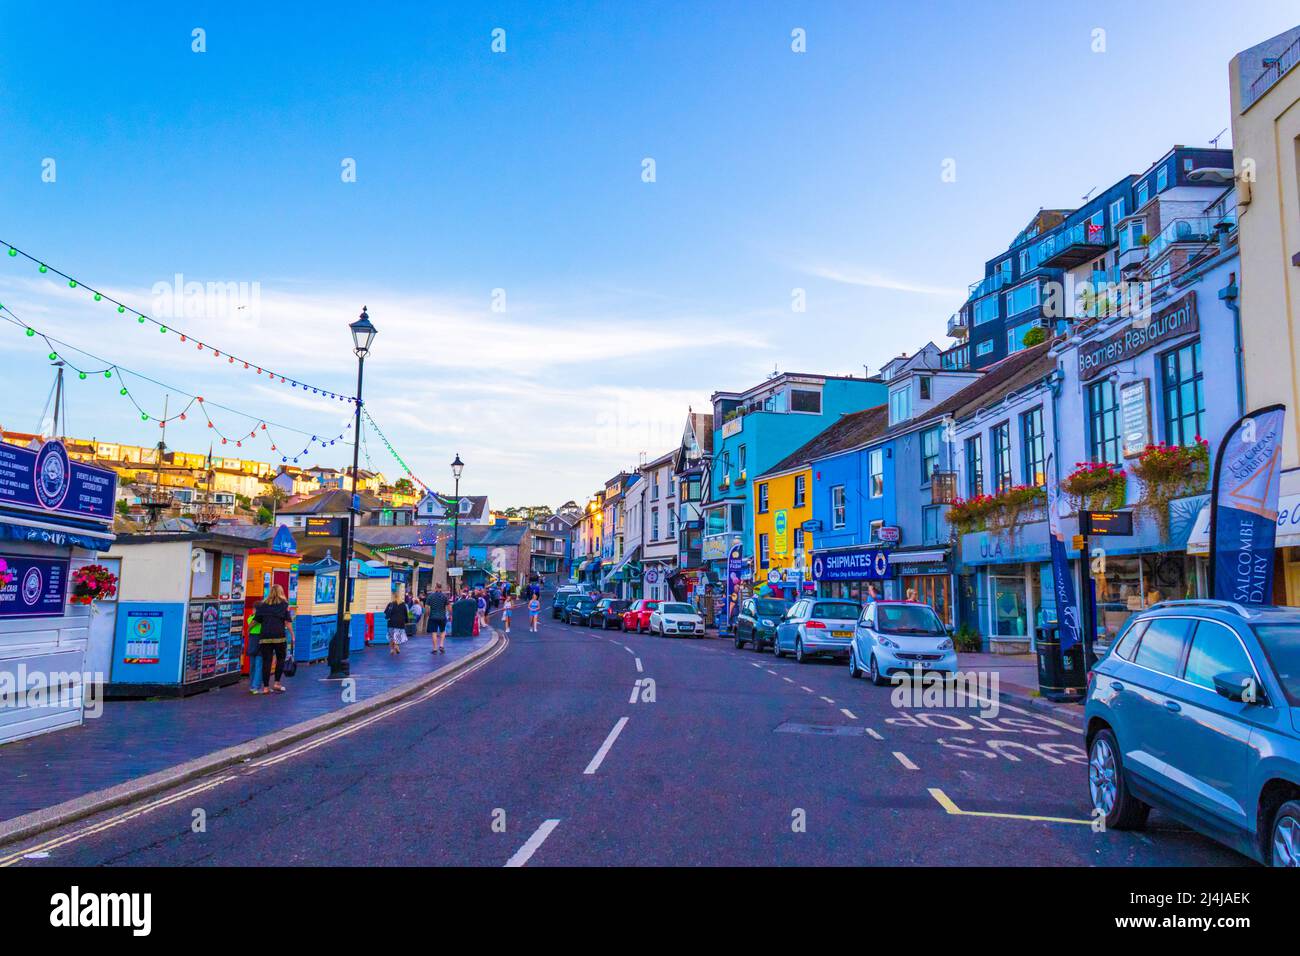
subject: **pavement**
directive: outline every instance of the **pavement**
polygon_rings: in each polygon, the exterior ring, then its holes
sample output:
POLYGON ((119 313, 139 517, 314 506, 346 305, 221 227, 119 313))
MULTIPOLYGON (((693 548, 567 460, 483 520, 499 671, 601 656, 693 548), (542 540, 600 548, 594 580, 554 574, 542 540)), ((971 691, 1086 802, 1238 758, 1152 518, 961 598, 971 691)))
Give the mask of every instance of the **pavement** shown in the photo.
POLYGON ((0 865, 483 865, 487 866, 734 865, 1244 865, 1245 859, 1155 811, 1144 832, 1096 832, 1091 825, 1082 734, 1071 723, 1015 703, 996 701, 974 708, 910 705, 828 661, 802 665, 725 642, 603 632, 560 624, 543 612, 540 633, 529 633, 520 619, 502 646, 446 685, 294 748, 248 761, 148 803, 114 809, 0 850, 0 865))
MULTIPOLYGON (((248 680, 183 699, 106 700, 100 717, 84 721, 83 726, 0 745, 0 822, 113 787, 279 731, 346 707, 341 682, 325 680, 329 667, 324 661, 300 665, 294 677, 284 679, 286 694, 250 695, 248 680)), ((351 652, 350 665, 355 701, 360 703, 415 681, 486 646, 491 636, 445 640, 446 654, 432 656, 430 638, 423 633, 403 646, 403 654, 391 655, 386 644, 351 652)))

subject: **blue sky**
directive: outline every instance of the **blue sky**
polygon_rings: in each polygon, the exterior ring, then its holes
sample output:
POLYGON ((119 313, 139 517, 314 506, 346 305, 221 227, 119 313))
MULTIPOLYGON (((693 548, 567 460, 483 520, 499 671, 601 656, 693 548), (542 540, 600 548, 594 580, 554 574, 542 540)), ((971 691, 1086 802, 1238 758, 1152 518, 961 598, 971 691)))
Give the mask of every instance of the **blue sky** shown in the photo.
MULTIPOLYGON (((255 309, 204 300, 205 314, 176 324, 218 345, 343 392, 355 375, 345 327, 365 303, 380 333, 367 366, 368 408, 423 481, 445 488, 454 453, 466 459, 464 490, 489 493, 495 505, 584 498, 614 472, 677 441, 688 406, 705 407, 711 391, 751 386, 773 369, 857 374, 942 335, 967 286, 1040 206, 1067 206, 1154 161, 1173 144, 1200 145, 1229 125, 1227 63, 1235 52, 1295 25, 1294 3, 1257 2, 1232 12, 1207 2, 1095 3, 1076 10, 1031 3, 597 3, 439 4, 361 4, 2 4, 0 12, 0 238, 153 314, 162 282, 255 282, 255 309), (791 52, 792 29, 806 30, 807 53, 791 52), (807 313, 791 311, 794 288, 807 290, 807 313), (506 53, 491 52, 493 29, 505 29, 506 53), (194 28, 206 31, 206 53, 192 52, 194 28), (341 181, 344 160, 356 160, 356 182, 341 181), (642 182, 643 159, 655 160, 655 182, 642 182), (1094 29, 1105 29, 1105 52, 1092 52, 1094 29), (940 178, 944 160, 955 160, 956 182, 940 178)), ((265 418, 313 432, 338 431, 345 409, 228 368, 133 323, 16 259, 0 255, 0 300, 25 320, 123 365, 252 414, 224 414, 232 431, 265 418)), ((44 345, 0 325, 0 357, 8 386, 0 426, 36 428, 51 380, 44 345)), ((73 382, 68 407, 72 434, 152 443, 158 431, 119 399, 113 382, 73 382)), ((172 447, 205 451, 211 434, 193 420, 168 428, 172 447)), ((374 468, 399 474, 380 443, 367 447, 374 468)), ((164 389, 138 382, 141 399, 161 409, 164 389)), ((341 446, 312 457, 341 464, 341 446)))

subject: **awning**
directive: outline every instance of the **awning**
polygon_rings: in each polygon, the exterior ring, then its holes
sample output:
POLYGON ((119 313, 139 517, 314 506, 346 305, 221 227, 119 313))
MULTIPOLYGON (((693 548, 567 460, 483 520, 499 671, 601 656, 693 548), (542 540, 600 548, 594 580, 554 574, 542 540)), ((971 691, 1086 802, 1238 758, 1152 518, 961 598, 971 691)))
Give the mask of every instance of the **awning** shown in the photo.
POLYGON ((635 560, 638 555, 641 547, 638 545, 630 549, 619 563, 609 572, 602 579, 603 582, 612 581, 621 581, 625 579, 628 567, 635 560))
POLYGON ((890 561, 894 564, 909 564, 936 563, 946 561, 948 554, 947 549, 929 549, 910 551, 898 549, 889 552, 890 561))
MULTIPOLYGON (((1275 543, 1276 548, 1300 546, 1300 495, 1287 495, 1280 497, 1278 504, 1278 514, 1275 543)), ((1208 499, 1202 507, 1187 538, 1186 548, 1187 554, 1204 555, 1209 554, 1210 506, 1208 499)))
POLYGON ((114 536, 108 529, 102 532, 84 528, 55 528, 44 522, 32 521, 7 516, 0 523, 0 539, 44 544, 59 547, 77 547, 95 551, 107 551, 113 544, 114 536))

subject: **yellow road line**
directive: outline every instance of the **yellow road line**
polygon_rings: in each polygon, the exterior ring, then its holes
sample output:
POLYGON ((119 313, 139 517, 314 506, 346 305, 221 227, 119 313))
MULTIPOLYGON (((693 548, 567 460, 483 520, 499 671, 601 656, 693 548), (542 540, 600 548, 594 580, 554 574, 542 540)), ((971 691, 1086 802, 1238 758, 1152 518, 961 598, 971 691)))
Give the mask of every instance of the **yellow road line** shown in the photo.
POLYGON ((1057 823, 1091 826, 1093 821, 1049 816, 961 810, 940 788, 928 788, 928 792, 943 808, 949 815, 958 815, 1057 823))

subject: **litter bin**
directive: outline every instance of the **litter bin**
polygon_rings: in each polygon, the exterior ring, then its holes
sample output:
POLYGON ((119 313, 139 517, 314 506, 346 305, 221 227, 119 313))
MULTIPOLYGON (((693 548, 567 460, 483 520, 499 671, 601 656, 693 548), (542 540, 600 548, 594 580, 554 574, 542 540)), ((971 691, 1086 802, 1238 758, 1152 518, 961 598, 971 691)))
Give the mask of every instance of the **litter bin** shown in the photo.
POLYGON ((1083 663, 1082 647, 1077 643, 1063 654, 1060 646, 1058 625, 1051 625, 1041 628, 1037 641, 1039 689, 1043 697, 1056 702, 1075 702, 1083 699, 1086 692, 1086 673, 1083 663))
POLYGON ((474 625, 477 614, 477 602, 472 599, 459 599, 452 606, 451 626, 449 636, 454 638, 469 637, 473 636, 474 625))

